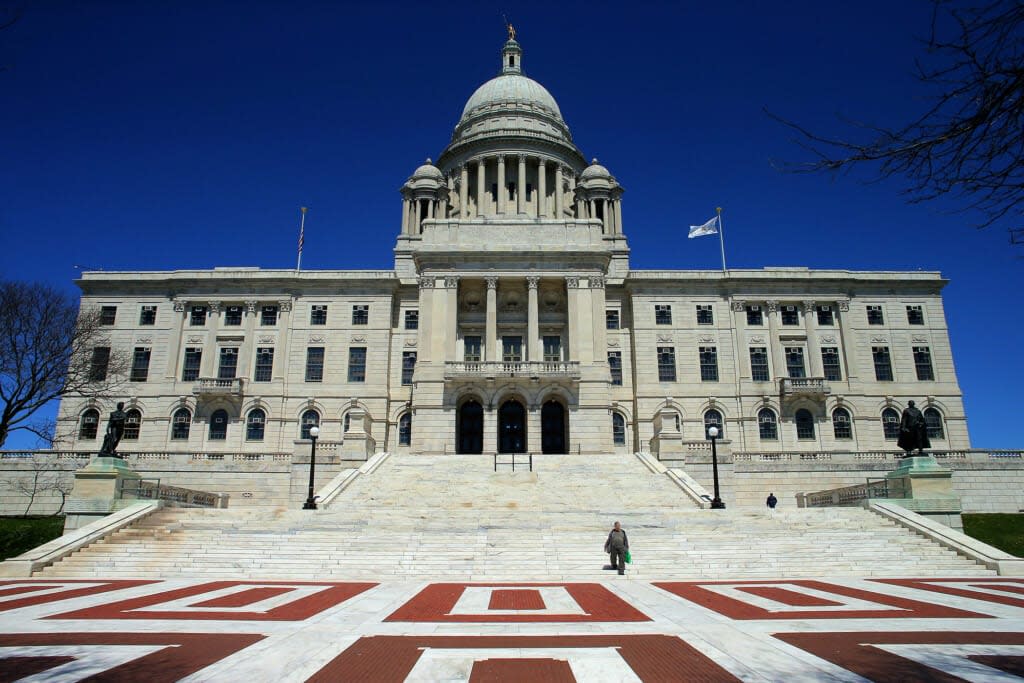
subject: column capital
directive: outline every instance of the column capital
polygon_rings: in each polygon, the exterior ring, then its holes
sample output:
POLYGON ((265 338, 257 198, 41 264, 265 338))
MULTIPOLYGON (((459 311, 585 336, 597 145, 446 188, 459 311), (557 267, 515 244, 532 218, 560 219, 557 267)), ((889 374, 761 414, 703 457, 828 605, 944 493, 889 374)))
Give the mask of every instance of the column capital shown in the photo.
POLYGON ((733 300, 731 303, 731 310, 735 312, 741 312, 745 310, 746 304, 745 300, 733 300))
POLYGON ((419 289, 433 289, 435 285, 435 278, 432 276, 420 276, 418 279, 418 283, 419 289))
POLYGON ((521 163, 525 163, 527 156, 525 153, 520 153, 518 154, 517 155, 517 160, 521 163))
POLYGON ((779 301, 775 300, 769 300, 765 302, 767 309, 769 313, 778 313, 779 301))
POLYGON ((498 276, 486 276, 485 279, 486 285, 488 290, 494 290, 497 288, 498 280, 499 280, 498 276))
POLYGON ((173 310, 176 312, 184 312, 186 308, 187 301, 183 299, 173 299, 173 310))
POLYGON ((568 276, 564 279, 566 280, 566 285, 568 289, 577 289, 579 286, 579 276, 568 276))
POLYGON ((244 302, 244 303, 249 314, 252 314, 256 312, 256 308, 259 302, 255 300, 248 300, 244 302))
POLYGON ((211 313, 218 313, 220 309, 222 301, 216 300, 212 300, 207 302, 209 308, 211 313))
POLYGON ((289 298, 288 300, 281 300, 278 302, 279 308, 281 312, 290 312, 292 309, 292 302, 289 298))
POLYGON ((816 300, 805 300, 802 302, 804 309, 805 315, 810 315, 815 312, 816 308, 816 300))
POLYGON ((605 276, 601 275, 593 275, 589 277, 589 284, 591 288, 596 289, 604 289, 606 284, 605 276))
POLYGON ((500 165, 504 165, 506 155, 504 154, 499 154, 495 156, 497 156, 497 160, 500 165))
POLYGON ((528 285, 528 289, 535 290, 538 288, 540 278, 537 276, 527 276, 526 280, 528 285))
POLYGON ((837 301, 837 304, 840 312, 849 312, 850 300, 848 299, 841 299, 837 301))
POLYGON ((449 275, 451 276, 445 276, 444 281, 444 285, 446 289, 457 289, 459 281, 459 276, 449 275))

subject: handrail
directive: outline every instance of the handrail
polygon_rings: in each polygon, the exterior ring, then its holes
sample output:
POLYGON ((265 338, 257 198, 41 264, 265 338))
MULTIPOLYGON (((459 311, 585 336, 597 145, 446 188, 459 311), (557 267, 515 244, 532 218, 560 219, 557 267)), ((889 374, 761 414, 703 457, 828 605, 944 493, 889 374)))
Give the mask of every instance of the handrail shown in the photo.
MULTIPOLYGON (((531 473, 533 470, 533 453, 522 453, 518 454, 514 453, 496 453, 493 454, 494 466, 494 472, 498 472, 498 465, 511 465, 513 473, 515 471, 517 463, 516 456, 519 455, 528 455, 528 468, 531 473), (511 459, 507 462, 499 462, 499 456, 510 456, 511 459)), ((521 460, 518 464, 522 465, 521 460)))
POLYGON ((182 507, 224 508, 228 506, 229 495, 221 493, 214 493, 160 484, 160 479, 146 479, 127 478, 118 480, 117 494, 119 499, 161 500, 173 506, 182 507))

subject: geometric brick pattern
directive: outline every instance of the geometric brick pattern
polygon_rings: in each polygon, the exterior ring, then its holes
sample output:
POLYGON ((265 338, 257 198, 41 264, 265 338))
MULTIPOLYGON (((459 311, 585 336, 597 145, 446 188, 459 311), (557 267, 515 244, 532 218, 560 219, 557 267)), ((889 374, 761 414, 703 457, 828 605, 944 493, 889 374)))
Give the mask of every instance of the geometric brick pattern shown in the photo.
POLYGON ((138 586, 157 583, 152 580, 99 580, 95 581, 79 580, 2 580, 0 584, 0 612, 29 606, 70 599, 138 586), (14 595, 22 596, 14 599, 7 599, 14 595))
POLYGON ((488 610, 543 610, 546 606, 540 591, 533 589, 510 590, 506 589, 496 589, 491 592, 488 606, 488 610))
POLYGON ((903 586, 923 590, 1024 608, 1024 579, 1002 578, 972 578, 968 579, 875 579, 879 583, 903 586))

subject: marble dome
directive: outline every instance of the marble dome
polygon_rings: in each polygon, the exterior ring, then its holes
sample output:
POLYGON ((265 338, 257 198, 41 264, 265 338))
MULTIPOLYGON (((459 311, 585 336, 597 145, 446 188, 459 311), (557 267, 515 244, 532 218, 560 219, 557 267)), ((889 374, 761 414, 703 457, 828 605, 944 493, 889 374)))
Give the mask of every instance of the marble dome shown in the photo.
POLYGON ((552 95, 539 83, 519 73, 503 73, 480 86, 472 95, 465 105, 460 122, 478 112, 482 113, 495 108, 520 107, 537 110, 547 114, 564 123, 559 107, 552 95))

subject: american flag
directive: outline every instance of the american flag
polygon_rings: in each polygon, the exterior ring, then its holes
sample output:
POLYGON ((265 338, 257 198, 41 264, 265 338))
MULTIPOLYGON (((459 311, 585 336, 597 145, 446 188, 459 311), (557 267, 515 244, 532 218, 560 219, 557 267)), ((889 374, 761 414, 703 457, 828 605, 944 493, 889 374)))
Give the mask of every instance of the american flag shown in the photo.
POLYGON ((304 242, 304 224, 307 207, 301 207, 300 233, 298 238, 297 270, 301 269, 301 260, 304 242))

